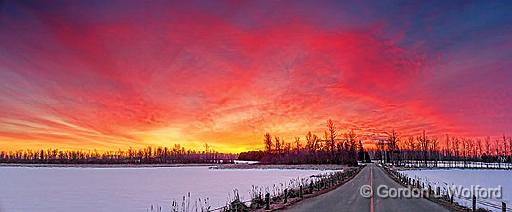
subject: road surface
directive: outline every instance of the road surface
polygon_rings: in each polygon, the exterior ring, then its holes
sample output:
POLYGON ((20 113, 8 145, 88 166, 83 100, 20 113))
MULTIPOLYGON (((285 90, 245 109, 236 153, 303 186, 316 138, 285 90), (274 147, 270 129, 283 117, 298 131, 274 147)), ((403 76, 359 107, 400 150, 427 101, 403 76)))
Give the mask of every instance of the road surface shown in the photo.
POLYGON ((351 211, 362 212, 366 211, 375 212, 387 212, 408 211, 421 212, 426 211, 430 212, 449 211, 443 207, 424 198, 381 198, 376 195, 370 198, 363 197, 360 193, 360 188, 364 185, 370 185, 374 190, 380 185, 385 185, 391 188, 401 188, 403 187, 387 176, 382 169, 372 164, 368 164, 360 173, 347 183, 332 191, 303 201, 298 203, 286 210, 294 212, 318 212, 351 211))

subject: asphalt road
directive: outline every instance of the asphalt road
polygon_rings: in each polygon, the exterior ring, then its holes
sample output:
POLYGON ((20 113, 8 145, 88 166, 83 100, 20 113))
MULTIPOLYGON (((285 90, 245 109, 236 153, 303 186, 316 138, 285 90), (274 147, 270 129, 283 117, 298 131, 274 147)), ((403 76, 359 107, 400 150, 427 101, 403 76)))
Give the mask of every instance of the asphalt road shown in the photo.
POLYGON ((443 207, 423 198, 380 198, 377 194, 370 198, 363 197, 360 193, 360 188, 364 185, 370 185, 374 191, 380 185, 385 185, 391 188, 400 188, 404 187, 394 181, 385 174, 382 169, 372 164, 366 167, 356 176, 350 181, 338 188, 332 191, 298 203, 288 209, 288 211, 309 212, 324 211, 328 212, 335 211, 353 211, 362 212, 366 211, 375 212, 385 212, 410 211, 419 212, 428 211, 430 212, 449 211, 443 207))

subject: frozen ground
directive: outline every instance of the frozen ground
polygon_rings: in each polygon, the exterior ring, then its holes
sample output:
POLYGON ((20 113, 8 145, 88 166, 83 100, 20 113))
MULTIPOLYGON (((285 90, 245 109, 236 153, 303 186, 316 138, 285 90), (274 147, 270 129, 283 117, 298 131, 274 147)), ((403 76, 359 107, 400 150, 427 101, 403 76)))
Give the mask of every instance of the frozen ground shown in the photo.
POLYGON ((190 192, 192 200, 209 198, 211 207, 222 206, 227 202, 229 195, 233 197, 233 189, 238 188, 242 201, 250 198, 249 192, 254 185, 271 187, 275 184, 285 183, 292 179, 300 177, 308 177, 312 175, 327 172, 315 170, 299 170, 251 169, 210 169, 206 167, 175 167, 133 168, 86 168, 68 167, 64 168, 48 167, 0 167, 0 212, 26 212, 93 211, 146 211, 152 205, 162 206, 165 211, 169 211, 172 199, 181 203, 183 196, 190 192))
MULTIPOLYGON (((440 186, 444 188, 453 185, 460 185, 466 188, 471 188, 471 185, 478 185, 487 188, 495 188, 501 185, 503 194, 503 199, 479 200, 479 207, 484 207, 493 211, 502 211, 495 208, 489 207, 488 203, 495 204, 501 207, 501 201, 505 201, 507 203, 507 207, 510 207, 512 203, 512 170, 500 170, 478 169, 429 169, 425 170, 414 170, 400 171, 406 174, 413 178, 420 178, 421 181, 425 182, 429 182, 433 185, 440 186)), ((471 202, 463 199, 457 199, 457 202, 465 205, 470 206, 471 202)))

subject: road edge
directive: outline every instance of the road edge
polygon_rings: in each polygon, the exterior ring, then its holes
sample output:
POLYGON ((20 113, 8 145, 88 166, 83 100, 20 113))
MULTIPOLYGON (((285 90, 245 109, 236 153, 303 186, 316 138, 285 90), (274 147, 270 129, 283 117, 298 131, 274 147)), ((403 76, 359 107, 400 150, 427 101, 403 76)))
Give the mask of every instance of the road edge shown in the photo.
POLYGON ((304 195, 303 198, 300 198, 290 199, 288 203, 287 204, 271 205, 274 207, 269 210, 255 210, 258 211, 278 211, 285 210, 292 206, 296 205, 296 204, 301 202, 312 198, 317 197, 330 192, 344 185, 360 174, 361 170, 365 168, 367 166, 365 165, 356 168, 356 171, 351 175, 340 183, 330 188, 325 189, 308 195, 304 195))

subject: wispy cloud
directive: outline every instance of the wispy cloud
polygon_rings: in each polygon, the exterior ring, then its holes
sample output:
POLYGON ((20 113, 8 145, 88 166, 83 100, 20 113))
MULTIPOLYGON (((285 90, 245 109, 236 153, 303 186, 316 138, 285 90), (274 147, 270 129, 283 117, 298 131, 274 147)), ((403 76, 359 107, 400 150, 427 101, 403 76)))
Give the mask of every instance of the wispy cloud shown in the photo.
POLYGON ((441 9, 455 14, 438 13, 435 5, 400 4, 366 5, 360 2, 339 3, 334 1, 284 3, 277 1, 247 2, 209 2, 205 1, 169 2, 112 1, 86 3, 65 1, 55 5, 18 2, 4 2, 0 15, 0 147, 9 149, 39 147, 118 149, 130 146, 183 144, 193 146, 208 142, 222 150, 231 151, 253 148, 259 145, 263 132, 273 132, 287 139, 313 131, 322 134, 325 120, 332 118, 345 130, 353 129, 369 137, 397 128, 403 135, 411 135, 424 129, 433 134, 447 133, 474 136, 510 133, 511 87, 507 81, 512 75, 506 69, 511 65, 507 59, 512 55, 510 38, 512 18, 505 13, 511 4, 487 6, 476 3, 441 5, 441 9), (477 13, 470 25, 462 17, 477 13))

